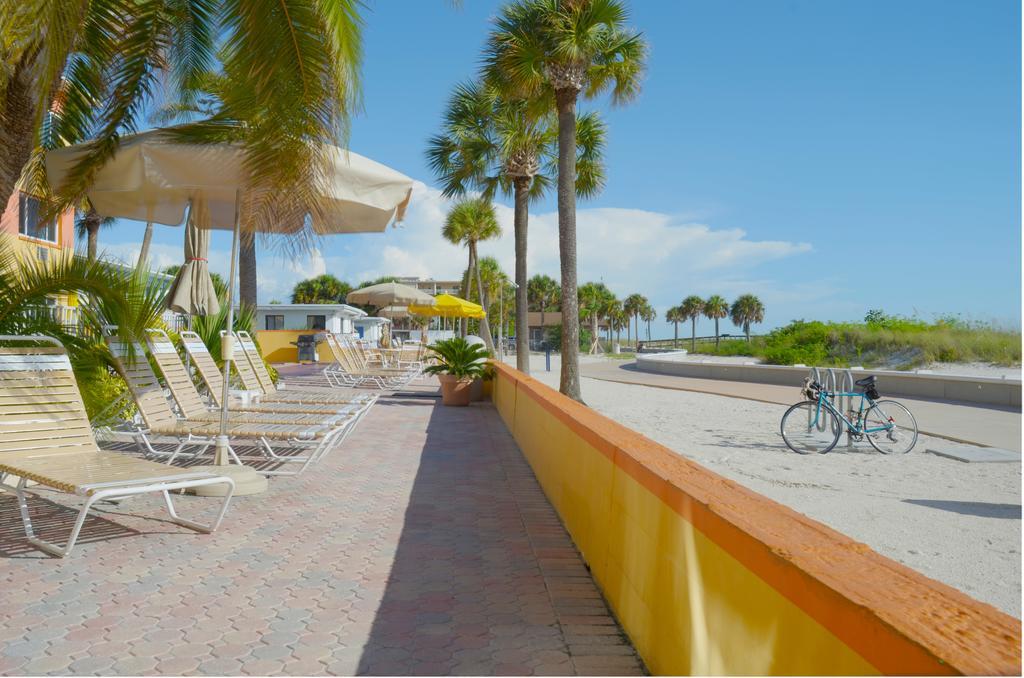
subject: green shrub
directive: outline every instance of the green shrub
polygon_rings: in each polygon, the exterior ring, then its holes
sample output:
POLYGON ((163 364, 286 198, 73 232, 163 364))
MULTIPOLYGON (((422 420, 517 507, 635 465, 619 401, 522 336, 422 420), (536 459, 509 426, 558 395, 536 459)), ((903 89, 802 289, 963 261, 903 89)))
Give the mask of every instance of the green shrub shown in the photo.
POLYGON ((981 361, 1004 365, 1019 365, 1021 361, 1021 334, 981 323, 970 323, 957 316, 941 316, 932 324, 919 319, 890 316, 879 310, 871 310, 863 323, 845 323, 796 320, 748 343, 742 340, 723 340, 717 348, 708 343, 698 345, 697 353, 728 356, 754 356, 769 364, 791 365, 796 363, 824 366, 841 366, 860 365, 869 368, 910 369, 933 362, 981 361))

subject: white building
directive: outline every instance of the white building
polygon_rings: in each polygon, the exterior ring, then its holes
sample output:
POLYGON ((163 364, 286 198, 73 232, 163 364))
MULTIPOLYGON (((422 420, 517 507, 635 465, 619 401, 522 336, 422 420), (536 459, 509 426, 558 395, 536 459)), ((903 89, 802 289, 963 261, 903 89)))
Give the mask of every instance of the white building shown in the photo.
POLYGON ((384 326, 390 324, 390 319, 381 317, 365 316, 353 320, 354 332, 362 339, 376 342, 381 340, 384 326))
POLYGON ((352 321, 368 316, 365 311, 345 304, 271 304, 257 306, 255 328, 260 331, 275 330, 297 330, 328 331, 333 333, 350 334, 356 332, 352 321))

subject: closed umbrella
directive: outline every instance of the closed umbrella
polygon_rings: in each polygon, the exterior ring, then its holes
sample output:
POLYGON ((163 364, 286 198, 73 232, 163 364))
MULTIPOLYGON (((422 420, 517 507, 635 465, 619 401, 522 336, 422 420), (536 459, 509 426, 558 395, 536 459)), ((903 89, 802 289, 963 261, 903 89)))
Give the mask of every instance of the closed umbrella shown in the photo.
POLYGON ((413 287, 393 282, 388 282, 362 288, 348 293, 345 302, 380 307, 396 305, 423 304, 429 305, 433 303, 433 297, 426 293, 413 287))
MULTIPOLYGON (((393 169, 352 152, 326 144, 319 147, 324 172, 317 186, 316 204, 296 206, 294 201, 281 199, 287 212, 273 214, 275 202, 268 199, 268 188, 249 184, 245 151, 239 143, 192 144, 179 142, 172 127, 124 137, 108 162, 96 173, 86 194, 100 215, 176 225, 181 223, 188 205, 199 198, 205 199, 210 228, 233 230, 233 236, 228 284, 227 335, 223 343, 224 379, 220 433, 216 443, 216 464, 228 465, 229 364, 233 356, 233 295, 241 230, 266 233, 293 234, 311 230, 315 234, 381 232, 392 220, 401 221, 411 196, 412 180, 393 169), (258 201, 261 207, 259 214, 249 214, 250 206, 258 201)), ((46 153, 46 170, 51 186, 61 187, 75 164, 90 148, 82 144, 46 153)))
POLYGON ((189 210, 189 218, 185 233, 184 250, 185 261, 168 291, 167 298, 167 308, 190 316, 197 315, 201 316, 218 314, 220 310, 217 294, 210 275, 208 263, 208 256, 210 236, 209 224, 209 216, 204 198, 198 197, 189 210))

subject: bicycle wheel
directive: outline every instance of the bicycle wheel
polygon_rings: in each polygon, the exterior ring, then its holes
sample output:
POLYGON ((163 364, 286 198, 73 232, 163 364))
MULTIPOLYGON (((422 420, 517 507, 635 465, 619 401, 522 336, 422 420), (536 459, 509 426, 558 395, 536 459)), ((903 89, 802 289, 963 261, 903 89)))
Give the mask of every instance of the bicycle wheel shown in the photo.
POLYGON ((799 454, 826 453, 832 449, 839 440, 842 429, 838 417, 831 411, 819 406, 817 402, 805 401, 794 405, 784 414, 781 423, 781 434, 787 446, 799 454))
POLYGON ((906 407, 895 401, 889 400, 875 401, 865 414, 862 426, 869 442, 875 449, 884 454, 905 454, 913 448, 918 438, 918 429, 916 421, 912 414, 906 407), (870 432, 870 429, 887 427, 887 430, 870 432))

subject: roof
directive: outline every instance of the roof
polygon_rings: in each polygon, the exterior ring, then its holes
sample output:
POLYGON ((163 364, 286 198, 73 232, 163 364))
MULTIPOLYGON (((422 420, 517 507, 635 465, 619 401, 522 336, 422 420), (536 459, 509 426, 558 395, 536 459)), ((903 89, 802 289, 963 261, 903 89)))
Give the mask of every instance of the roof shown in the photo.
POLYGON ((361 317, 368 314, 361 309, 345 304, 268 304, 266 305, 257 305, 256 310, 260 313, 268 313, 290 311, 317 311, 325 315, 339 315, 351 317, 361 317))

